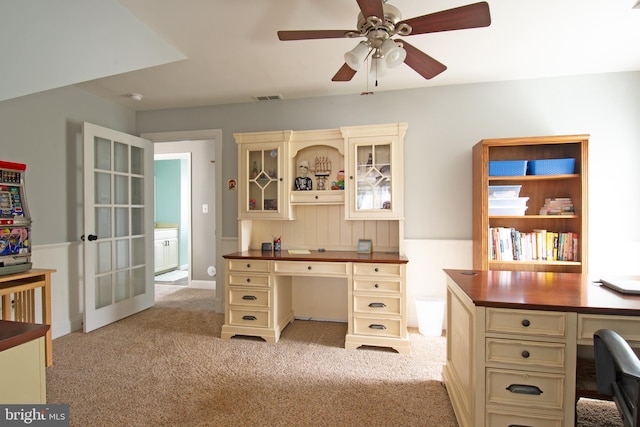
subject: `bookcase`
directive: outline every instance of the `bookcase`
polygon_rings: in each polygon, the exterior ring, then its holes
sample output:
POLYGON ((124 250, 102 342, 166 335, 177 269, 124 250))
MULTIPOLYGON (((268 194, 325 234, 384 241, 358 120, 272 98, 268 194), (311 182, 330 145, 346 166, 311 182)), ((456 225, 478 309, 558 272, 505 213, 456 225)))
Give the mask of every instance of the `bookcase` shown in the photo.
POLYGON ((587 272, 588 238, 588 187, 587 172, 589 135, 578 135, 485 139, 474 145, 472 153, 473 161, 473 205, 472 209, 473 267, 480 270, 501 270, 571 272, 587 272), (495 229, 510 229, 514 234, 526 236, 537 233, 557 233, 556 237, 562 233, 574 240, 571 260, 559 259, 555 256, 544 257, 514 256, 512 260, 495 256, 495 229), (526 161, 575 158, 573 173, 559 173, 528 175, 489 175, 489 162, 526 161), (497 215, 489 209, 489 186, 520 186, 519 197, 528 197, 527 208, 522 215, 497 215), (540 209, 551 199, 569 199, 573 202, 573 212, 560 214, 540 214, 540 209))

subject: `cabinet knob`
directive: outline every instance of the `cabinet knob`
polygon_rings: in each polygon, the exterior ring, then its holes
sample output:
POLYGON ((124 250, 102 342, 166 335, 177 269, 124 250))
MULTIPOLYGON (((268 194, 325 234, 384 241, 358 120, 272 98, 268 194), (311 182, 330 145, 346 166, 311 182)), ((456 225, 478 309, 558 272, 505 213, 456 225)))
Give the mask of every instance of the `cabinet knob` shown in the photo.
POLYGON ((530 322, 528 319, 523 319, 521 323, 523 327, 529 327, 531 323, 530 322))
POLYGON ((374 270, 375 272, 379 272, 379 268, 376 267, 374 270))
POLYGON ((353 176, 349 176, 349 179, 353 180, 354 179, 353 176))
POLYGON ((252 279, 248 278, 247 277, 246 282, 251 282, 251 280, 252 279))
POLYGON ((524 359, 525 357, 525 359, 530 357, 530 353, 528 351, 524 350, 521 354, 524 359))
POLYGON ((319 196, 317 195, 316 194, 315 199, 319 199, 319 196))
POLYGON ((249 264, 248 262, 246 265, 247 268, 250 268, 251 266, 250 262, 249 264))
POLYGON ((312 266, 308 266, 308 268, 307 266, 308 270, 312 270, 312 266))
POLYGON ((374 285, 375 288, 379 288, 379 284, 377 283, 375 284, 374 285))

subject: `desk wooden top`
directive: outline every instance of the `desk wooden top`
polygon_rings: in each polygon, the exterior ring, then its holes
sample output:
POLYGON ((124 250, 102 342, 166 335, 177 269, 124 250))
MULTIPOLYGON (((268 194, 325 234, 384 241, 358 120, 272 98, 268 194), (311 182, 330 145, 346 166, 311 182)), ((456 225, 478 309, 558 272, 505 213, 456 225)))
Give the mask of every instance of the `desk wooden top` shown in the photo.
POLYGON ((238 252, 222 255, 226 259, 256 259, 286 261, 308 261, 331 262, 350 262, 375 263, 406 264, 409 259, 396 253, 375 252, 371 254, 365 254, 352 251, 310 251, 310 254, 289 254, 287 250, 275 252, 271 251, 250 250, 248 251, 238 252))
POLYGON ((0 323, 0 351, 3 351, 44 336, 50 328, 50 326, 45 324, 38 324, 1 320, 0 323))
POLYGON ((54 269, 40 269, 34 268, 29 270, 22 272, 3 275, 0 275, 0 283, 13 281, 25 278, 29 278, 44 275, 51 274, 57 271, 54 269))
POLYGON ((509 308, 514 309, 531 309, 585 313, 640 316, 640 295, 625 295, 596 283, 599 278, 579 273, 561 273, 488 270, 490 271, 445 269, 444 271, 471 300, 477 306, 509 308))

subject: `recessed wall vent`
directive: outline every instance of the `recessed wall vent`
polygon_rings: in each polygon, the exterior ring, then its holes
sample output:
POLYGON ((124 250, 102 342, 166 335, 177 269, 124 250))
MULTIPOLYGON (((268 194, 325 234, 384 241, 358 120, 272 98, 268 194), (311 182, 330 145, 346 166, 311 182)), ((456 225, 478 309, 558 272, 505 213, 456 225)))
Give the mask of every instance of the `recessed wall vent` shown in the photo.
POLYGON ((264 96, 255 96, 254 99, 258 101, 264 101, 279 100, 283 99, 281 95, 268 95, 264 96))

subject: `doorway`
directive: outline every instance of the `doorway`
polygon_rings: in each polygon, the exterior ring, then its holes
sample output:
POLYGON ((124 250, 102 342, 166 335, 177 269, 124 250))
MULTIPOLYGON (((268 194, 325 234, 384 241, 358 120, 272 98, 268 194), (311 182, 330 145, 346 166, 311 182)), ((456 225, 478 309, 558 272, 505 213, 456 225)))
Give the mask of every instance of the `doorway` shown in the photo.
MULTIPOLYGON (((221 211, 221 188, 222 174, 220 168, 216 166, 215 161, 222 157, 222 131, 218 129, 152 133, 143 133, 143 137, 154 142, 154 154, 164 154, 191 153, 191 227, 189 251, 189 287, 194 288, 202 288, 215 289, 217 272, 221 270, 217 267, 222 265, 220 259, 220 234, 216 231, 221 229, 222 218, 221 211)), ((222 312, 224 305, 222 292, 216 292, 216 312, 222 312)))

